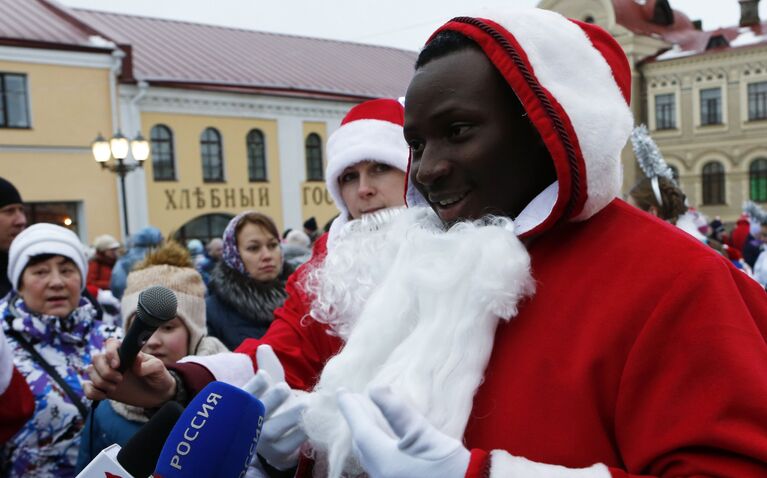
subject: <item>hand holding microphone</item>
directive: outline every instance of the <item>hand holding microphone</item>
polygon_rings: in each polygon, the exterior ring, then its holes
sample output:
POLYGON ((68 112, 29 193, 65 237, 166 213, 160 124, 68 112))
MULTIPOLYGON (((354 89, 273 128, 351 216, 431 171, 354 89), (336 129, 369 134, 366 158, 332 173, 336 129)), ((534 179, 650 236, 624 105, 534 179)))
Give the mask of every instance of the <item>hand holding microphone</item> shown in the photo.
POLYGON ((157 407, 174 396, 176 383, 161 360, 140 351, 146 341, 158 327, 176 316, 177 300, 172 290, 159 286, 155 286, 142 291, 139 296, 136 316, 122 343, 110 339, 106 344, 104 354, 94 356, 88 372, 91 383, 85 382, 84 389, 87 397, 95 401, 109 398, 133 405, 148 408, 157 407))
POLYGON ((138 353, 156 330, 161 326, 176 317, 177 309, 177 299, 175 293, 166 287, 158 286, 152 286, 139 293, 136 317, 126 335, 118 351, 119 355, 118 371, 123 372, 131 367, 138 353))

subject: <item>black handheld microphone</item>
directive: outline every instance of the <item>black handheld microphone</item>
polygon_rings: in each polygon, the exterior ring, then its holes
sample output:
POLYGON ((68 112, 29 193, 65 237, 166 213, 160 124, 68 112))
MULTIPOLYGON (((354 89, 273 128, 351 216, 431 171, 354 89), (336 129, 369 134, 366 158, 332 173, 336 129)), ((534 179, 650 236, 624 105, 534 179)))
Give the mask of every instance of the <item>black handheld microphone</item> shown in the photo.
POLYGON ((177 307, 177 299, 175 293, 166 287, 154 286, 144 290, 139 294, 135 320, 131 325, 118 351, 120 362, 119 371, 123 372, 131 367, 138 353, 157 328, 176 317, 177 307))
POLYGON ((164 404, 152 417, 126 444, 117 455, 117 460, 133 477, 147 477, 151 475, 161 454, 166 440, 184 411, 184 407, 174 401, 169 401, 164 404))
POLYGON ((151 474, 162 451, 166 440, 183 412, 183 407, 177 402, 170 401, 165 403, 150 420, 133 435, 122 448, 116 443, 102 450, 75 478, 100 478, 111 477, 116 478, 147 477, 151 474))

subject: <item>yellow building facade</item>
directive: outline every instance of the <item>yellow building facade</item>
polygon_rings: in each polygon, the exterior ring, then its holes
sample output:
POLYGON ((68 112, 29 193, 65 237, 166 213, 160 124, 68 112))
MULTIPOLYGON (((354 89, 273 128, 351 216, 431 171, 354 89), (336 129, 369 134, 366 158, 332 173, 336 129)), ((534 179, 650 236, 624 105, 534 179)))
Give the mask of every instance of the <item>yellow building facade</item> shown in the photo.
POLYGON ((254 210, 267 214, 274 219, 279 230, 300 228, 306 219, 314 217, 320 228, 338 213, 325 185, 324 172, 326 164, 325 145, 329 134, 337 128, 343 115, 354 103, 293 99, 270 98, 265 96, 179 90, 143 84, 138 86, 122 85, 120 91, 120 108, 124 129, 132 134, 139 132, 150 140, 152 151, 144 167, 126 177, 131 229, 148 225, 156 226, 166 235, 181 239, 198 238, 205 241, 220 235, 229 219, 240 212, 254 210), (258 177, 254 177, 254 156, 250 140, 255 133, 259 139, 261 165, 258 177), (212 176, 205 168, 211 147, 218 166, 212 176), (319 176, 311 177, 310 159, 315 159, 319 176), (317 147, 312 149, 312 139, 317 147))
MULTIPOLYGON (((210 239, 219 236, 232 216, 250 209, 272 216, 279 230, 300 228, 311 217, 322 227, 338 213, 325 185, 326 142, 352 105, 373 97, 401 97, 410 78, 415 53, 370 46, 101 12, 72 9, 42 0, 8 0, 4 14, 19 27, 9 37, 0 35, 0 175, 16 185, 28 206, 30 222, 54 222, 73 229, 86 244, 105 232, 127 241, 127 235, 149 225, 159 228, 166 237, 210 239), (130 140, 140 134, 153 146, 148 159, 140 164, 129 153, 123 162, 131 170, 121 178, 95 162, 90 145, 100 133, 108 139, 119 132, 130 140), (206 61, 200 61, 206 48, 211 48, 206 61), (244 48, 248 55, 233 52, 244 48)), ((114 157, 107 163, 114 169, 114 157)))
POLYGON ((27 106, 26 125, 19 127, 0 127, 0 174, 15 184, 27 205, 32 220, 57 222, 78 232, 83 242, 89 242, 96 235, 106 233, 120 236, 120 224, 117 183, 115 177, 104 171, 95 163, 89 146, 96 133, 113 131, 113 111, 110 91, 114 88, 111 57, 108 51, 103 54, 45 50, 31 48, 0 46, 0 75, 13 76, 23 84, 23 101, 27 106))
MULTIPOLYGON (((745 200, 767 205, 767 56, 767 38, 759 34, 767 25, 758 15, 757 0, 738 0, 741 10, 740 25, 706 32, 700 23, 691 21, 684 13, 673 9, 673 2, 632 2, 613 0, 541 0, 537 5, 583 21, 596 23, 611 33, 624 49, 632 69, 632 108, 637 124, 645 123, 686 195, 688 204, 711 218, 719 217, 725 222, 734 223, 742 213, 745 200)), ((631 148, 627 145, 622 154, 624 169, 624 193, 643 177, 631 148)))

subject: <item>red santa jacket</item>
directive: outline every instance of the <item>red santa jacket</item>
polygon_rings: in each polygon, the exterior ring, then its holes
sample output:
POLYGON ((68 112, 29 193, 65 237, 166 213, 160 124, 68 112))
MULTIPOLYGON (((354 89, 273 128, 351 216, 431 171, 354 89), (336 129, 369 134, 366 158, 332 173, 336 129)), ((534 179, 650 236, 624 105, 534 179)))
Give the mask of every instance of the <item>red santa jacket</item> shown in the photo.
POLYGON ((18 431, 32 416, 35 406, 34 397, 25 378, 14 367, 7 387, 0 395, 0 444, 4 443, 18 431))
MULTIPOLYGON (((493 351, 465 433, 465 444, 473 450, 471 472, 502 476, 504 454, 577 469, 603 462, 613 477, 655 476, 662 477, 720 476, 767 477, 767 319, 767 297, 759 286, 720 256, 677 229, 616 199, 589 221, 565 224, 534 240, 529 247, 537 290, 535 296, 521 306, 518 316, 498 329, 493 351)), ((296 280, 292 282, 290 298, 263 339, 245 341, 238 350, 253 358, 258 344, 269 343, 285 366, 287 380, 293 388, 308 389, 315 383, 324 364, 342 345, 338 338, 327 334, 326 327, 306 316, 307 299, 296 280)))
MULTIPOLYGON (((473 455, 467 477, 532 476, 518 472, 524 459, 560 466, 533 475, 543 477, 695 477, 706 476, 767 477, 767 297, 762 289, 728 262, 677 229, 614 199, 621 191, 620 154, 633 124, 628 104, 632 74, 624 53, 609 33, 595 26, 567 20, 552 12, 531 11, 496 20, 457 18, 442 27, 473 38, 506 79, 550 152, 557 174, 557 196, 544 218, 527 232, 536 294, 520 306, 518 317, 499 327, 483 383, 478 390, 464 438, 473 455)), ((241 350, 251 355, 259 343, 269 343, 285 365, 289 384, 302 389, 315 381, 325 360, 336 351, 340 343, 296 307, 294 315, 282 313, 261 341, 251 341, 241 350)), ((410 184, 406 197, 409 205, 426 204, 410 184)))

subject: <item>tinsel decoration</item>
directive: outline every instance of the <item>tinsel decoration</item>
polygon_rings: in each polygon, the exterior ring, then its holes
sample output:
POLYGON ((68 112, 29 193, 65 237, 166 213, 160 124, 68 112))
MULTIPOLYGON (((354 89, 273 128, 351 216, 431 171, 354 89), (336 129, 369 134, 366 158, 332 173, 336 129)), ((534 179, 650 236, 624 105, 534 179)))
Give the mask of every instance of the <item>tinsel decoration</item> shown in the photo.
POLYGON ((663 158, 656 144, 650 135, 646 126, 642 124, 634 128, 630 137, 633 150, 639 165, 646 176, 650 179, 657 177, 664 177, 669 180, 676 186, 677 184, 674 178, 672 170, 663 158))
POLYGON ((744 204, 743 210, 749 217, 763 225, 767 224, 767 212, 761 207, 751 201, 746 201, 744 204))

